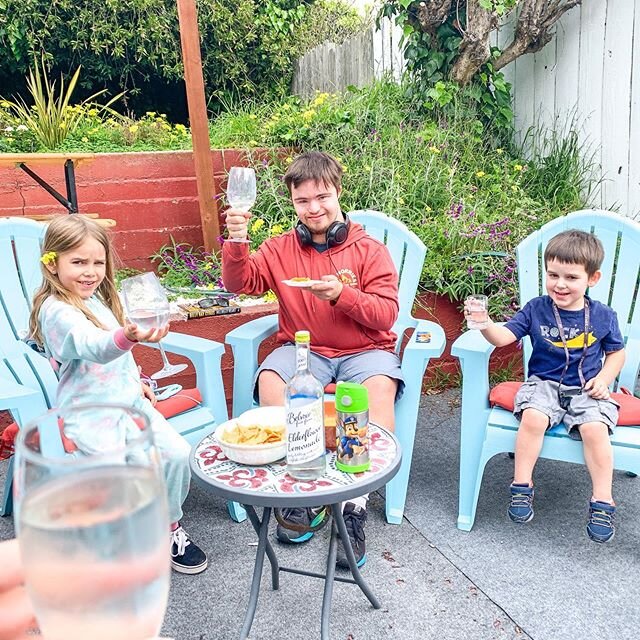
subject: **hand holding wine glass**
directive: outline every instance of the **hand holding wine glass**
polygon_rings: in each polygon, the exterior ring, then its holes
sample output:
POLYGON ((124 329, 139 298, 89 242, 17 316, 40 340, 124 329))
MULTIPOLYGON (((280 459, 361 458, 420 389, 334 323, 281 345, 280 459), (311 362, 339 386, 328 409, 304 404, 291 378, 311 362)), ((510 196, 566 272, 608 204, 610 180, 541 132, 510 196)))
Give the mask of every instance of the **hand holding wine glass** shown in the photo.
POLYGON ((231 208, 237 211, 232 213, 238 214, 244 211, 244 216, 235 215, 239 219, 232 218, 232 214, 228 216, 227 223, 230 233, 235 234, 227 239, 232 242, 250 242, 246 237, 246 225, 249 217, 248 212, 256 201, 256 178, 254 169, 245 167, 231 167, 228 177, 227 188, 227 201, 231 208))
MULTIPOLYGON (((137 326, 135 330, 130 326, 125 327, 125 332, 148 331, 153 338, 152 342, 158 342, 168 331, 168 325, 170 313, 170 306, 164 288, 154 273, 149 272, 126 279, 121 282, 121 287, 126 311, 129 321, 137 326), (155 330, 162 330, 159 334, 155 330)), ((183 371, 189 365, 183 364, 173 364, 169 363, 166 353, 160 341, 159 346, 164 366, 161 370, 152 374, 150 378, 157 379, 167 377, 183 371)))

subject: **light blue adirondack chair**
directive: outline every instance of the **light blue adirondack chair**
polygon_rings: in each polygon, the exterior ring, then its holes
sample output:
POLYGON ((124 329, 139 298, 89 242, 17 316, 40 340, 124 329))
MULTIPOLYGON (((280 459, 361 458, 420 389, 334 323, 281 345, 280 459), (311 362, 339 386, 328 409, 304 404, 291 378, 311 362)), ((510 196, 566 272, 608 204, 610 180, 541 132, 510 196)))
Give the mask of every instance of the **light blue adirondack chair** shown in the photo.
MULTIPOLYGON (((583 210, 552 220, 519 244, 516 251, 518 270, 520 304, 545 293, 543 251, 549 239, 564 230, 575 228, 594 233, 603 242, 605 253, 601 281, 587 293, 593 298, 610 305, 617 313, 626 346, 626 363, 612 391, 622 386, 634 390, 640 365, 640 306, 637 302, 637 287, 640 274, 640 225, 625 217, 601 210, 583 210)), ((460 358, 463 376, 461 422, 459 505, 458 528, 469 531, 473 526, 480 487, 485 466, 490 458, 501 452, 513 452, 518 424, 510 411, 489 406, 488 360, 493 348, 477 330, 469 330, 457 339, 452 348, 452 354, 460 358)), ((612 438, 615 468, 640 474, 640 428, 618 426, 612 438)), ((584 464, 582 444, 568 437, 561 424, 545 434, 541 457, 584 464)), ((525 369, 531 352, 530 339, 522 340, 525 369)))
MULTIPOLYGON (((418 237, 400 222, 376 211, 356 211, 349 214, 349 219, 364 226, 367 233, 385 244, 389 250, 399 275, 399 316, 393 328, 399 337, 396 350, 400 351, 402 337, 407 329, 412 332, 402 355, 402 370, 406 385, 402 398, 396 403, 395 412, 396 423, 395 432, 402 449, 402 463, 398 474, 386 485, 386 516, 388 522, 398 524, 402 522, 411 463, 423 375, 430 358, 436 358, 443 354, 445 343, 444 332, 438 324, 429 321, 416 319, 411 314, 426 253, 426 247, 418 237), (416 331, 426 331, 431 333, 431 341, 427 343, 416 343, 416 331)), ((258 349, 261 342, 275 332, 278 326, 277 315, 269 315, 241 326, 227 334, 225 341, 232 346, 234 355, 234 374, 233 415, 237 416, 253 406, 252 381, 258 366, 258 349)))
MULTIPOLYGON (((48 361, 31 349, 21 340, 27 333, 32 294, 41 282, 40 264, 41 246, 46 226, 28 219, 8 218, 0 220, 0 339, 0 410, 9 410, 19 426, 50 408, 55 400, 57 379, 48 361)), ((168 420, 173 426, 192 446, 228 417, 220 366, 225 345, 201 338, 177 333, 169 333, 162 341, 167 351, 188 357, 195 367, 198 387, 202 395, 202 405, 168 420)), ((0 507, 0 515, 9 515, 11 508, 12 459, 10 460, 6 478, 4 494, 0 507)), ((234 518, 234 509, 230 506, 231 514, 234 518)))

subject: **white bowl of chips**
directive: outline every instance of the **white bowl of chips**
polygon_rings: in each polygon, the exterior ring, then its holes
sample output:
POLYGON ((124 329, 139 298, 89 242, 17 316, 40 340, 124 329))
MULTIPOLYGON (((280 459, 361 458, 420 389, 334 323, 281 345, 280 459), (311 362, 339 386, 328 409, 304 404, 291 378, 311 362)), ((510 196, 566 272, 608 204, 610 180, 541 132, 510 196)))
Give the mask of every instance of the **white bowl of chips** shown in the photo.
POLYGON ((216 429, 215 436, 224 454, 231 460, 242 464, 253 465, 262 465, 277 461, 286 455, 287 447, 284 407, 261 407, 246 412, 235 419, 230 420, 222 424, 216 429))

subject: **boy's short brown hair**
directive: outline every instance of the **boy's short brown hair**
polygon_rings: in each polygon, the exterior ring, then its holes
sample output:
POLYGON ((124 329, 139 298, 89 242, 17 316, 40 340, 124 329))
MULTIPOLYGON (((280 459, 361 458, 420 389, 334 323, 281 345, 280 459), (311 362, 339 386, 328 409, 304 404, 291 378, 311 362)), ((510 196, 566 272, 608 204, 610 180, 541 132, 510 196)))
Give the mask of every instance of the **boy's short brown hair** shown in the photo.
POLYGON ((571 229, 555 235, 548 243, 544 253, 544 262, 546 267, 552 259, 562 263, 583 265, 589 277, 599 270, 604 259, 604 249, 602 243, 594 234, 575 229, 571 229))
POLYGON ((330 155, 326 153, 318 151, 311 151, 299 155, 292 163, 287 170, 284 176, 284 180, 290 194, 293 187, 297 187, 304 182, 308 180, 312 180, 325 185, 333 185, 339 193, 341 189, 341 180, 343 172, 341 165, 330 155))

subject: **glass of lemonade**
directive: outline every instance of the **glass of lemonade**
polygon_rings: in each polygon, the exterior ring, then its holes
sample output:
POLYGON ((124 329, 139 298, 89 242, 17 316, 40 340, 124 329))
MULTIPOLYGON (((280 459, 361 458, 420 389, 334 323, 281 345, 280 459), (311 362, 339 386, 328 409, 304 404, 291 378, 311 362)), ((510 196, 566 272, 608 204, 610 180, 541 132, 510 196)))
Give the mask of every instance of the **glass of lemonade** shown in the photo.
POLYGON ((79 405, 65 410, 52 410, 20 429, 16 447, 16 470, 14 490, 17 535, 25 573, 25 581, 42 635, 49 640, 148 640, 157 636, 162 625, 168 599, 170 566, 168 507, 160 459, 147 418, 141 412, 119 405, 79 405))

